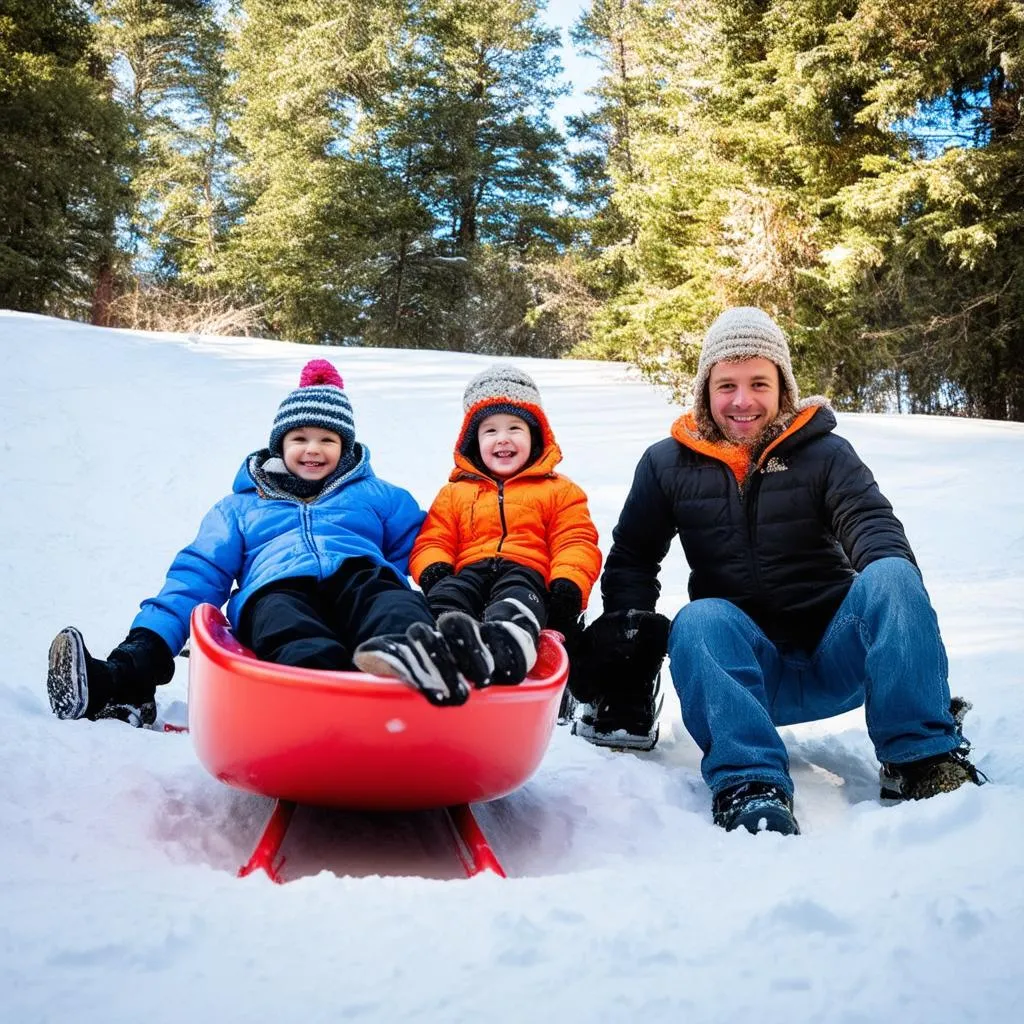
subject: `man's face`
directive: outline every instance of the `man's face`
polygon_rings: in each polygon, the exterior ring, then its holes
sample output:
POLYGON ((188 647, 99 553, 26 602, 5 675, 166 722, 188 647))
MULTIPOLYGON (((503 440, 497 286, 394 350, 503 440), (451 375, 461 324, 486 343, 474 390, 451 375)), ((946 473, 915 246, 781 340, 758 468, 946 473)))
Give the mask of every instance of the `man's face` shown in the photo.
POLYGON ((781 393, 778 367, 766 358, 759 357, 737 361, 724 361, 713 365, 709 377, 709 403, 712 419, 727 439, 740 444, 753 444, 779 415, 781 393))

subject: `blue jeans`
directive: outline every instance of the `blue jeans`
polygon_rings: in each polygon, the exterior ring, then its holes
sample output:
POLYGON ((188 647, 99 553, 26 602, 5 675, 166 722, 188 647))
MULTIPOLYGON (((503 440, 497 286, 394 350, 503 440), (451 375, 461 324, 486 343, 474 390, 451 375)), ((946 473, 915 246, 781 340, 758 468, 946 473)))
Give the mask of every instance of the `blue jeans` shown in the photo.
POLYGON ((670 673, 680 699, 685 727, 703 751, 702 775, 713 793, 748 780, 777 784, 792 796, 788 754, 775 726, 825 719, 866 704, 867 728, 880 762, 902 763, 949 751, 960 743, 949 708, 948 665, 935 614, 918 571, 908 560, 892 557, 871 563, 857 576, 814 653, 779 650, 745 612, 723 599, 700 599, 682 607, 673 623, 669 641, 670 673))

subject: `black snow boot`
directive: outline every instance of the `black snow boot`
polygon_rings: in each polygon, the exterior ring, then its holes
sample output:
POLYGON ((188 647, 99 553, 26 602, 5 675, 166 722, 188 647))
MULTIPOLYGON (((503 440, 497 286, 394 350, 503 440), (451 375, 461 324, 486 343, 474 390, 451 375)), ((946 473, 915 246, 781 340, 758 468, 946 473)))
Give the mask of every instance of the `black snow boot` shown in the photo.
POLYGON ((145 628, 135 628, 105 661, 90 656, 79 629, 67 626, 51 642, 48 660, 47 688, 53 714, 62 719, 117 719, 135 727, 151 726, 156 720, 155 686, 170 680, 174 672, 173 658, 163 639, 145 628))
POLYGON ((776 785, 754 781, 728 787, 715 794, 712 807, 714 823, 728 831, 744 828, 754 834, 765 830, 786 835, 798 835, 800 831, 792 809, 792 800, 782 788, 776 785))
POLYGON ((540 628, 538 620, 526 606, 516 599, 504 599, 486 608, 484 621, 479 623, 467 614, 457 611, 445 613, 439 618, 439 627, 464 676, 478 687, 493 685, 514 685, 521 683, 536 662, 540 628))
POLYGON ((594 703, 577 702, 574 712, 573 733, 596 745, 618 749, 648 751, 655 747, 659 736, 658 722, 663 702, 660 674, 649 680, 636 680, 631 689, 621 689, 605 697, 597 698, 594 703))
POLYGON ((481 636, 495 663, 490 682, 497 685, 514 685, 520 683, 536 663, 540 624, 534 613, 522 602, 514 598, 507 598, 488 606, 484 614, 484 621, 481 625, 481 636))
POLYGON ((446 642, 455 660, 462 675, 475 686, 480 687, 488 685, 494 670, 494 659, 481 634, 481 624, 471 616, 461 611, 451 611, 442 614, 438 620, 438 627, 446 642))
POLYGON ((468 699, 470 687, 459 671, 458 666, 443 636, 424 623, 418 622, 412 624, 404 634, 389 634, 375 637, 360 644, 353 656, 354 663, 363 672, 401 679, 421 692, 432 703, 439 706, 461 705, 468 699))
POLYGON ((880 799, 887 800, 926 799, 944 792, 952 792, 969 782, 981 786, 989 780, 968 758, 972 746, 963 734, 963 720, 973 704, 961 697, 952 697, 949 709, 955 722, 958 745, 952 751, 905 763, 882 763, 880 769, 880 799))

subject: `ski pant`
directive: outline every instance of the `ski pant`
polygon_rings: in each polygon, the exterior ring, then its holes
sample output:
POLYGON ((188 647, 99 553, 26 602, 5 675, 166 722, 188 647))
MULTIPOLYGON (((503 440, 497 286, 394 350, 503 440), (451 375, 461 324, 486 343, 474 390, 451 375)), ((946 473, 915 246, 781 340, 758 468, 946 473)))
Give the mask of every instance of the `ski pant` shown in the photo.
POLYGON ((949 708, 948 664, 937 621, 918 570, 906 559, 890 557, 869 564, 857 577, 813 653, 778 649, 749 617, 726 599, 699 599, 683 607, 674 620, 669 639, 670 671, 680 699, 685 726, 703 752, 702 775, 713 793, 748 780, 776 784, 792 795, 788 756, 776 727, 826 718, 865 705, 867 728, 880 762, 903 763, 950 751, 960 743, 949 708))
POLYGON ((361 642, 379 635, 403 633, 414 621, 434 626, 434 618, 422 594, 411 589, 393 570, 362 557, 346 560, 338 571, 323 581, 312 577, 297 577, 273 582, 253 594, 244 605, 237 631, 239 641, 249 647, 258 658, 276 663, 314 668, 348 670, 354 667, 350 656, 361 642))
POLYGON ((502 606, 502 602, 512 600, 519 602, 530 611, 536 620, 538 630, 544 628, 547 620, 547 588, 543 577, 535 570, 517 563, 498 558, 480 561, 464 567, 459 572, 442 579, 430 589, 428 600, 431 609, 437 617, 448 611, 461 611, 480 621, 504 620, 509 618, 507 605, 502 606))

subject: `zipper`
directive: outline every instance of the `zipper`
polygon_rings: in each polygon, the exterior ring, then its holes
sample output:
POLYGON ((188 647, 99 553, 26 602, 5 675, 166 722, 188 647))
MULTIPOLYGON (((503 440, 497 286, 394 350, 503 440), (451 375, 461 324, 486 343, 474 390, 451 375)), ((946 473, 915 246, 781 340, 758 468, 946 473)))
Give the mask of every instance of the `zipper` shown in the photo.
POLYGON ((504 482, 499 480, 497 483, 498 496, 497 494, 499 516, 501 527, 501 535, 497 547, 497 552, 501 552, 504 541, 507 536, 507 525, 505 517, 504 502, 504 482))
POLYGON ((316 546, 315 540, 312 528, 312 510, 310 505, 303 503, 300 506, 302 528, 302 532, 308 546, 316 560, 318 571, 318 577, 322 579, 324 575, 324 567, 318 550, 316 546))
POLYGON ((757 525, 756 520, 757 498, 761 474, 755 465, 748 474, 745 488, 741 487, 729 467, 722 463, 722 469, 736 491, 746 528, 750 568, 756 592, 761 594, 762 586, 756 547, 757 543, 757 525))

